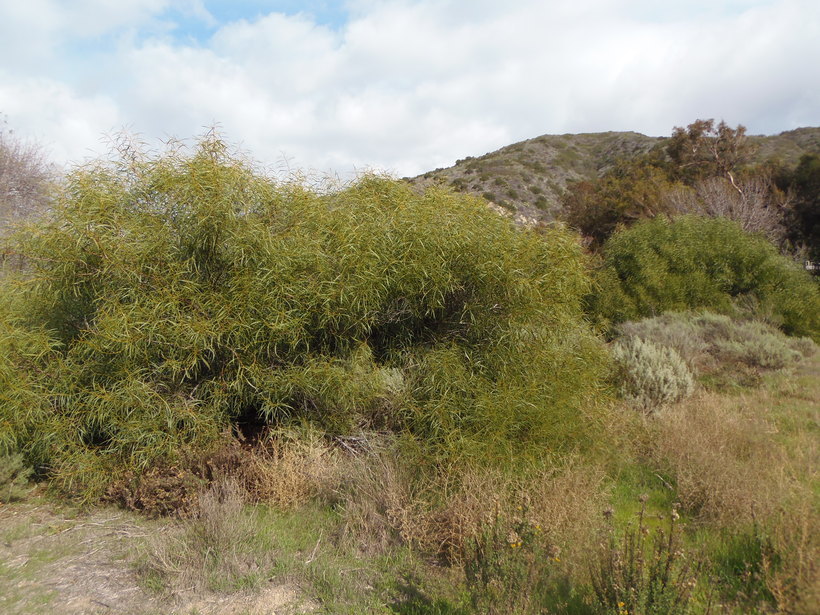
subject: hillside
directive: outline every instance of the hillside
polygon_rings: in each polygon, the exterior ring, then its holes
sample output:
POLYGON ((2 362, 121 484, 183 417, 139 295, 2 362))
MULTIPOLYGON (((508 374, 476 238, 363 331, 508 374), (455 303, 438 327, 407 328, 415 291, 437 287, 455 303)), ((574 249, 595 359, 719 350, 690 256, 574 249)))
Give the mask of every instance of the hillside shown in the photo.
MULTIPOLYGON (((510 145, 478 157, 468 157, 447 168, 437 169, 407 180, 413 185, 425 187, 438 183, 449 185, 459 191, 482 196, 499 207, 515 214, 518 219, 550 220, 556 215, 561 195, 570 182, 597 177, 620 158, 640 155, 665 146, 667 138, 648 136, 633 132, 607 132, 557 135, 544 135, 510 145)), ((757 146, 755 162, 777 159, 790 166, 795 165, 803 153, 820 153, 820 127, 794 129, 774 136, 751 136, 750 140, 757 146)))

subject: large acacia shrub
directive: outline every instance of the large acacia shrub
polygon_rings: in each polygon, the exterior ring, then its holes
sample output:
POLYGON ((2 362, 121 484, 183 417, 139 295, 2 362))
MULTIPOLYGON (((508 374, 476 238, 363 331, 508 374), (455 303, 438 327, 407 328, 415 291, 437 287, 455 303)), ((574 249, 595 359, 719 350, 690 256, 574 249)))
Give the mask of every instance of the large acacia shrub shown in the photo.
POLYGON ((591 287, 577 238, 562 230, 519 230, 475 199, 437 188, 419 195, 401 182, 367 175, 344 189, 319 193, 297 183, 276 183, 231 153, 217 137, 207 137, 191 152, 178 148, 150 158, 131 151, 117 160, 83 166, 72 172, 49 220, 15 234, 7 249, 27 260, 27 268, 3 280, 0 292, 0 454, 19 451, 59 483, 93 495, 119 472, 139 470, 216 441, 228 426, 245 421, 273 424, 307 423, 336 436, 364 428, 399 431, 417 439, 433 455, 508 458, 512 450, 575 447, 585 440, 593 423, 585 409, 598 390, 606 355, 583 319, 582 299, 591 287))
POLYGON ((820 292, 816 283, 798 264, 779 254, 775 246, 763 237, 745 232, 733 221, 723 218, 705 218, 694 216, 683 216, 672 220, 664 217, 643 221, 631 228, 616 233, 604 244, 602 265, 598 273, 598 292, 591 296, 591 308, 604 322, 615 323, 658 315, 670 311, 682 311, 699 308, 730 315, 753 315, 778 325, 787 333, 820 339, 820 292))

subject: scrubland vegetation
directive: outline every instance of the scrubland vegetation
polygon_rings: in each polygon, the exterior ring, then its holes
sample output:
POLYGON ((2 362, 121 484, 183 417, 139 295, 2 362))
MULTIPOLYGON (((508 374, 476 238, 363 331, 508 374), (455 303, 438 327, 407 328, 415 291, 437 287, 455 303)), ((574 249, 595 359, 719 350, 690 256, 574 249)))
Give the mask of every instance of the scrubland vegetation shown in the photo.
MULTIPOLYGON (((560 224, 519 228, 475 198, 440 187, 416 192, 404 183, 374 175, 321 191, 296 181, 274 181, 209 133, 190 150, 176 145, 154 156, 126 147, 118 156, 71 170, 45 206, 3 234, 0 314, 0 503, 46 496, 87 506, 116 505, 162 521, 162 530, 136 538, 128 561, 144 592, 170 601, 185 592, 260 593, 272 579, 298 587, 300 608, 324 613, 591 613, 632 614, 814 612, 820 600, 817 492, 820 302, 817 282, 787 255, 807 234, 749 232, 737 218, 693 207, 596 222, 589 240, 560 224)), ((662 189, 621 191, 622 198, 664 201, 679 188, 714 179, 743 190, 738 129, 698 123, 675 132, 667 160, 640 167, 639 179, 662 189), (691 142, 712 146, 718 161, 691 159, 691 142)), ((618 193, 616 175, 583 190, 618 193)), ((17 568, 0 566, 0 588, 14 586, 17 568)), ((22 597, 12 612, 31 612, 22 597)))

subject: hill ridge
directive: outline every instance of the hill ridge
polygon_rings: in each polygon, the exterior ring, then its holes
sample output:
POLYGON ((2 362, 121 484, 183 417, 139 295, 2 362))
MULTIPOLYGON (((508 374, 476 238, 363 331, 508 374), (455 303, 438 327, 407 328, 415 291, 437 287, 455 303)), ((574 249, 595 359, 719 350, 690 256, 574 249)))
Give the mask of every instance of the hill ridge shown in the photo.
MULTIPOLYGON (((432 170, 405 180, 421 188, 439 184, 447 185, 458 191, 485 197, 496 209, 513 216, 520 221, 548 221, 555 218, 560 207, 561 196, 570 182, 594 179, 612 166, 617 160, 641 155, 664 147, 670 137, 651 137, 635 131, 606 131, 582 133, 546 134, 510 144, 479 156, 468 156, 449 167, 432 170)), ((820 127, 801 127, 772 135, 750 135, 748 139, 758 147, 753 162, 758 163, 774 159, 790 166, 796 165, 802 155, 808 153, 820 153, 820 127)))

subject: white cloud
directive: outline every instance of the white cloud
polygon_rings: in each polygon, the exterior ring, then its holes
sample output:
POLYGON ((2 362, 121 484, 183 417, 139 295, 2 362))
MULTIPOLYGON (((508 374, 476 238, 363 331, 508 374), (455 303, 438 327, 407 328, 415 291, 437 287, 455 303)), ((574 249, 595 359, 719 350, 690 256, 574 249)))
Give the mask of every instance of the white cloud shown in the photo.
POLYGON ((89 157, 93 157, 105 149, 104 133, 110 134, 124 124, 115 101, 103 96, 87 97, 79 95, 65 84, 50 79, 38 78, 25 79, 9 85, 5 84, 4 74, 0 72, 0 110, 10 118, 14 129, 35 139, 43 146, 53 160, 63 163, 67 161, 80 162, 89 157))
MULTIPOLYGON (((315 23, 307 13, 292 15, 278 13, 222 24, 210 39, 197 43, 173 39, 171 19, 183 15, 213 25, 206 1, 130 0, 112 5, 102 0, 83 0, 70 15, 57 1, 29 0, 34 9, 0 9, 0 35, 15 29, 3 18, 31 26, 31 47, 21 35, 14 40, 33 60, 25 70, 0 74, 0 93, 14 90, 21 99, 14 113, 0 97, 0 110, 42 133, 49 132, 56 122, 38 124, 24 107, 43 108, 44 82, 61 93, 50 101, 53 115, 83 117, 81 133, 111 130, 110 121, 122 121, 148 136, 192 136, 214 122, 220 123, 229 139, 240 141, 256 156, 272 163, 284 153, 298 166, 341 171, 373 165, 404 174, 416 173, 543 133, 622 130, 664 134, 701 116, 747 124, 752 132, 772 132, 820 122, 820 70, 812 59, 820 57, 820 6, 813 0, 741 0, 656 3, 648 0, 580 0, 568 2, 473 0, 355 0, 348 2, 349 20, 337 29, 315 23), (118 42, 91 66, 82 55, 59 58, 64 71, 47 68, 49 37, 64 42, 111 35, 118 42), (35 74, 41 86, 28 88, 35 74)), ((56 128, 50 139, 78 138, 56 128)), ((60 151, 73 152, 77 147, 64 143, 60 151)))

